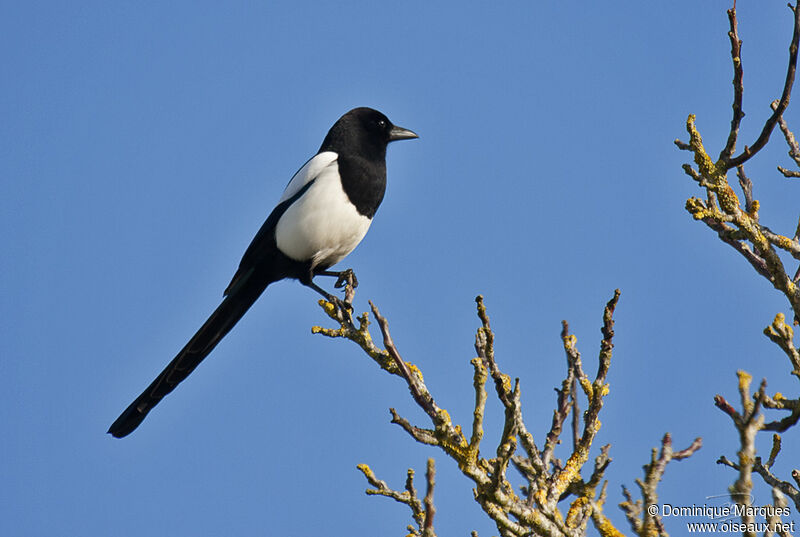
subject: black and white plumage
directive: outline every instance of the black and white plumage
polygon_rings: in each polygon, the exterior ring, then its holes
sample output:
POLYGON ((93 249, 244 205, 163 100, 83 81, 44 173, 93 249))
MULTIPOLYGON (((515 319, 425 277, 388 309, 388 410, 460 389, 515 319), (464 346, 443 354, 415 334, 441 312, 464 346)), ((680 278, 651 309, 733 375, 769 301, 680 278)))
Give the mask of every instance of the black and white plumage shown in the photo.
POLYGON ((287 278, 293 278, 314 289, 331 301, 338 300, 313 282, 315 275, 339 275, 326 270, 350 253, 364 237, 383 198, 386 186, 386 147, 392 141, 417 138, 415 132, 393 125, 384 114, 369 108, 356 108, 343 115, 331 128, 317 153, 291 179, 278 203, 266 220, 245 252, 237 270, 225 291, 222 303, 166 368, 111 426, 108 432, 118 438, 128 435, 141 423, 149 411, 191 373, 243 316, 270 283, 287 278))

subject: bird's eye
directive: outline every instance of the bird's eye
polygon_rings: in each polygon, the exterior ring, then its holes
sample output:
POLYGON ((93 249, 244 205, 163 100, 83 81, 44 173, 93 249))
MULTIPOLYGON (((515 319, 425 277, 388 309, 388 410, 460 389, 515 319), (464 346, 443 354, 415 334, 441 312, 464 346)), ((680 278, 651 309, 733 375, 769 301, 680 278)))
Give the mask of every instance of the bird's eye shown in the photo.
POLYGON ((387 124, 386 120, 382 119, 381 119, 379 120, 378 120, 377 124, 381 129, 385 129, 387 125, 387 124))

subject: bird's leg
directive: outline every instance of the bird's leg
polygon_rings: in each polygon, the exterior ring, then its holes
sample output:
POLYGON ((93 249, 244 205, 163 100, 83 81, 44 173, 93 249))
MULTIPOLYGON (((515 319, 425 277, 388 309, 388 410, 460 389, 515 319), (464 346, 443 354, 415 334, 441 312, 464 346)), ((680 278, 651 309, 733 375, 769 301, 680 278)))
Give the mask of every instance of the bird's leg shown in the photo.
POLYGON ((358 285, 358 280, 353 270, 351 269, 347 269, 339 272, 333 271, 321 271, 317 274, 328 276, 335 276, 337 279, 334 285, 334 287, 338 289, 344 287, 344 294, 345 292, 344 302, 349 305, 353 301, 355 293, 355 289, 358 285))
POLYGON ((328 276, 332 276, 337 278, 337 282, 333 286, 338 289, 348 285, 354 289, 358 287, 358 280, 353 270, 349 268, 343 271, 322 271, 317 273, 317 275, 328 276))
POLYGON ((328 302, 330 302, 341 309, 345 311, 350 311, 353 309, 351 304, 329 293, 314 283, 313 280, 310 279, 307 281, 300 280, 302 284, 314 290, 324 297, 328 302))

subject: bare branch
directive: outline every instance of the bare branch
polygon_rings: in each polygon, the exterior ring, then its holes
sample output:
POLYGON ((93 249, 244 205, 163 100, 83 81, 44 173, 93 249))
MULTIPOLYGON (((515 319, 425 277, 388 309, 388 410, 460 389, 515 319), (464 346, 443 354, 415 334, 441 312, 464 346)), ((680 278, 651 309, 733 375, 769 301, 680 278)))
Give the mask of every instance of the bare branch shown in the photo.
POLYGON ((435 469, 433 459, 428 459, 426 476, 427 480, 427 492, 423 503, 419 498, 414 483, 414 477, 415 473, 413 469, 408 469, 405 490, 401 492, 390 488, 385 481, 379 480, 369 466, 365 464, 360 464, 356 467, 362 472, 369 483, 375 488, 366 490, 366 494, 384 496, 406 505, 411 509, 413 518, 417 526, 416 530, 413 526, 408 526, 409 536, 414 537, 436 537, 433 527, 433 517, 435 510, 433 503, 433 493, 435 469))
POLYGON ((739 180, 740 187, 742 188, 746 203, 745 206, 745 210, 749 213, 757 215, 757 211, 758 207, 754 205, 752 190, 752 182, 745 174, 743 166, 737 166, 737 176, 739 180))
POLYGON ((794 332, 792 327, 785 322, 785 315, 782 313, 778 313, 771 324, 762 331, 768 338, 782 349, 789 359, 792 366, 792 374, 800 381, 800 350, 793 343, 794 332))
POLYGON ((479 450, 480 443, 483 437, 483 423, 487 398, 487 393, 485 387, 486 382, 488 378, 488 372, 479 356, 470 361, 475 370, 473 384, 475 392, 475 404, 473 414, 473 421, 472 432, 470 442, 470 449, 476 452, 479 450))
POLYGON ((709 204, 695 197, 687 199, 686 208, 696 220, 701 220, 717 232, 721 239, 739 251, 761 275, 768 279, 772 285, 786 296, 796 313, 800 312, 800 289, 787 274, 782 260, 775 248, 778 247, 800 257, 800 243, 789 238, 772 232, 758 222, 758 202, 753 200, 750 212, 742 209, 738 198, 728 183, 726 176, 727 166, 720 163, 714 163, 703 146, 702 138, 696 128, 694 115, 690 115, 687 121, 687 130, 690 135, 690 145, 701 181, 709 194, 709 204), (715 194, 719 204, 719 208, 710 202, 715 198, 710 194, 715 194))
POLYGON ((779 171, 787 178, 795 178, 800 177, 800 171, 790 170, 780 166, 777 166, 778 171, 779 171))
POLYGON ((749 391, 752 377, 743 371, 737 371, 739 381, 738 385, 742 409, 741 414, 719 395, 715 399, 715 404, 731 417, 739 434, 741 448, 738 453, 738 463, 733 463, 723 456, 717 462, 735 469, 739 472, 738 478, 730 489, 731 499, 743 507, 742 516, 742 524, 751 525, 755 520, 753 515, 747 508, 752 505, 752 493, 753 485, 751 476, 754 469, 754 462, 756 458, 755 436, 763 428, 764 417, 760 410, 762 402, 765 396, 766 380, 761 383, 758 392, 751 398, 749 391))
POLYGON ((403 360, 393 342, 388 326, 388 322, 380 313, 375 305, 370 301, 370 305, 374 316, 382 332, 384 346, 403 377, 406 381, 413 397, 416 403, 436 422, 440 420, 440 410, 436 405, 432 397, 425 387, 420 381, 422 376, 418 374, 418 369, 412 364, 408 364, 403 360), (415 371, 412 374, 412 367, 415 371))
POLYGON ((433 501, 433 494, 435 483, 435 463, 433 458, 429 458, 427 462, 426 480, 427 484, 426 495, 424 499, 425 511, 425 519, 423 528, 422 537, 435 537, 435 533, 433 527, 433 521, 436 510, 433 501))
POLYGON ((686 448, 677 452, 673 451, 671 434, 666 433, 662 439, 660 452, 653 448, 650 463, 644 466, 645 480, 637 479, 636 481, 642 493, 642 499, 634 502, 629 491, 623 487, 623 494, 627 500, 620 504, 634 532, 642 536, 658 536, 668 537, 660 516, 656 510, 654 515, 649 506, 658 505, 658 496, 656 490, 662 478, 668 463, 674 460, 681 460, 689 457, 702 447, 702 439, 698 437, 686 448))
MULTIPOLYGON (((549 458, 547 463, 525 426, 522 414, 520 383, 502 372, 495 357, 494 335, 482 297, 476 299, 480 323, 474 343, 479 357, 473 359, 475 400, 470 439, 465 438, 460 426, 453 423, 446 411, 437 405, 418 368, 403 359, 391 335, 388 321, 371 302, 372 314, 381 330, 385 349, 377 348, 369 335, 367 314, 360 315, 357 328, 348 315, 335 305, 322 301, 321 305, 328 316, 340 324, 338 329, 314 327, 314 332, 331 337, 343 337, 354 341, 385 370, 404 379, 414 400, 425 411, 434 428, 417 428, 391 408, 392 422, 399 425, 418 442, 439 447, 458 464, 459 469, 475 483, 475 499, 494 521, 501 536, 541 535, 567 537, 582 535, 590 519, 603 537, 615 537, 621 535, 602 512, 605 496, 604 473, 611 460, 606 445, 596 459, 591 478, 585 482, 581 478, 581 469, 587 461, 593 440, 600 426, 598 416, 609 387, 606 382, 613 346, 613 315, 619 296, 618 290, 605 308, 597 376, 592 382, 584 372, 575 343, 577 339, 567 331, 563 336, 568 356, 567 371, 555 423, 558 430, 551 430, 547 456, 552 457, 560 428, 571 409, 577 408, 575 400, 578 384, 588 400, 588 408, 583 417, 583 426, 572 453, 563 465, 557 459, 549 458), (494 458, 480 458, 487 396, 485 385, 491 375, 497 396, 504 408, 503 432, 494 458), (511 462, 527 480, 526 497, 518 498, 506 473, 511 462), (574 495, 566 515, 560 511, 559 501, 574 495), (518 440, 525 455, 516 454, 518 440)), ((392 491, 373 477, 364 465, 362 470, 375 488, 369 493, 389 496, 416 508, 418 500, 410 474, 405 492, 392 491)), ((415 519, 432 522, 434 511, 431 496, 426 495, 424 518, 415 510, 415 519)), ((429 467, 429 492, 432 496, 433 467, 429 467)), ((412 535, 426 536, 424 524, 419 531, 412 529, 412 535)))
POLYGON ((786 481, 782 481, 772 474, 769 468, 763 465, 760 457, 756 457, 755 461, 753 465, 753 470, 761 476, 767 484, 773 488, 780 490, 784 494, 790 497, 794 503, 797 511, 800 512, 800 491, 791 484, 786 481))
MULTIPOLYGON (((800 146, 791 130, 789 129, 788 124, 782 115, 778 120, 778 124, 790 149, 788 154, 795 162, 800 167, 800 146)), ((778 101, 773 101, 771 104, 771 108, 775 111, 778 105, 778 101)), ((797 177, 798 172, 789 172, 791 177, 797 177)))
POLYGON ((720 159, 728 159, 732 158, 736 145, 740 124, 745 114, 742 109, 743 87, 743 71, 741 53, 741 48, 742 42, 738 35, 738 24, 736 16, 735 6, 727 11, 730 28, 728 34, 731 44, 731 56, 734 69, 734 73, 733 84, 734 88, 733 113, 730 131, 726 144, 720 155, 720 159))
POLYGON ((570 390, 571 394, 570 398, 571 400, 572 424, 573 450, 578 449, 580 430, 580 408, 579 401, 577 396, 578 392, 577 387, 577 378, 573 376, 570 390))
POLYGON ((716 232, 721 240, 732 247, 743 256, 760 275, 771 281, 773 277, 769 270, 767 263, 762 257, 755 253, 751 247, 743 241, 735 238, 736 234, 734 228, 710 218, 706 218, 702 221, 716 232))
POLYGON ((414 426, 407 420, 399 415, 394 408, 390 408, 390 412, 392 416, 391 423, 400 425, 408 434, 418 442, 430 445, 439 446, 440 444, 438 437, 437 439, 436 431, 414 426))
POLYGON ((777 434, 773 434, 773 445, 767 462, 765 466, 767 468, 771 468, 773 465, 780 451, 781 447, 781 437, 777 434))
POLYGON ((757 140, 749 147, 745 146, 744 150, 739 156, 731 158, 722 158, 726 170, 742 165, 765 146, 768 141, 772 131, 788 105, 795 76, 798 52, 798 45, 800 41, 800 0, 798 0, 792 10, 794 21, 792 38, 789 49, 789 61, 783 91, 780 99, 772 114, 766 122, 757 140))

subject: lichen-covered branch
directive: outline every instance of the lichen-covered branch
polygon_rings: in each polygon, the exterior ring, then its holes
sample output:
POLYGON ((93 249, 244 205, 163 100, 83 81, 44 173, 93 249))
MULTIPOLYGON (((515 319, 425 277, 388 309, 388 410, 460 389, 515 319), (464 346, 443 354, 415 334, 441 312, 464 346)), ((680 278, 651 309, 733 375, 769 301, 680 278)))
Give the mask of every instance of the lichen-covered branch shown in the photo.
MULTIPOLYGON (((745 508, 742 517, 742 523, 746 525, 753 525, 756 518, 745 509, 752 505, 752 491, 753 487, 752 476, 753 468, 756 457, 756 450, 755 441, 757 433, 762 429, 764 422, 764 417, 760 410, 765 395, 766 381, 762 381, 758 391, 753 397, 749 393, 752 377, 743 371, 738 371, 739 385, 738 383, 742 412, 738 411, 720 395, 716 396, 715 401, 718 407, 730 416, 739 434, 740 448, 737 454, 739 463, 733 465, 723 456, 716 462, 731 466, 739 472, 738 478, 730 488, 731 499, 745 508)), ((755 536, 755 532, 747 532, 748 537, 755 536)))
MULTIPOLYGON (((426 414, 431 425, 422 427, 413 424, 390 408, 393 423, 399 424, 415 441, 440 448, 474 484, 474 499, 493 521, 502 536, 525 536, 578 537, 586 534, 588 524, 592 523, 602 537, 617 537, 623 535, 604 514, 607 484, 603 477, 611 461, 608 445, 601 447, 587 480, 582 475, 600 425, 599 416, 609 389, 607 378, 612 359, 614 330, 613 316, 620 294, 618 289, 604 307, 601 346, 594 379, 585 373, 576 338, 564 321, 561 337, 566 357, 566 375, 557 394, 552 423, 541 449, 525 425, 521 401, 521 382, 502 371, 495 355, 494 335, 483 297, 476 297, 477 312, 480 323, 475 336, 476 357, 472 359, 474 403, 468 439, 463 430, 435 400, 418 368, 404 360, 391 334, 388 321, 371 302, 371 312, 380 328, 384 349, 378 348, 369 334, 368 313, 359 316, 357 328, 348 308, 320 301, 324 312, 338 324, 338 328, 313 328, 314 333, 353 341, 384 369, 404 380, 414 401, 426 414), (502 432, 493 449, 481 453, 488 395, 487 383, 491 379, 496 397, 502 405, 502 432), (587 406, 581 420, 572 422, 572 449, 563 462, 556 455, 568 416, 578 408, 577 398, 583 395, 587 406), (524 479, 525 485, 516 488, 507 472, 511 465, 524 479)), ((365 464, 360 468, 374 488, 367 493, 387 496, 410 506, 418 525, 411 535, 425 535, 425 521, 432 521, 434 510, 432 492, 433 467, 429 466, 430 486, 424 502, 420 501, 413 489, 412 470, 404 492, 393 491, 375 477, 365 464)), ((672 454, 670 445, 665 445, 664 457, 683 458, 672 454)), ((354 292, 348 288, 349 304, 354 292)))
POLYGON ((754 470, 763 478, 765 482, 773 488, 778 490, 783 494, 791 498, 797 511, 800 512, 800 491, 798 491, 797 487, 787 481, 781 480, 771 473, 770 469, 770 465, 763 465, 760 457, 756 457, 754 465, 754 470))
MULTIPOLYGON (((764 402, 769 399, 765 392, 766 384, 763 380, 758 390, 752 397, 748 394, 752 378, 747 374, 739 370, 739 388, 742 407, 742 412, 738 411, 719 394, 716 398, 717 406, 730 416, 739 432, 741 449, 738 453, 738 462, 733 462, 723 455, 716 462, 734 469, 739 473, 739 477, 730 489, 732 499, 745 508, 752 505, 752 493, 753 485, 751 477, 755 471, 773 491, 773 506, 778 507, 785 506, 785 496, 789 496, 794 503, 796 511, 800 512, 800 490, 787 481, 781 480, 772 473, 771 469, 781 449, 781 437, 777 434, 773 434, 773 442, 767 462, 763 463, 762 458, 756 455, 755 439, 758 432, 765 429, 763 415, 760 410, 760 406, 768 406, 764 402)), ((752 524, 756 521, 754 516, 745 509, 742 518, 742 524, 752 524)), ((781 522, 780 517, 774 516, 767 521, 774 527, 776 522, 781 522)), ((746 532, 745 535, 755 536, 755 532, 746 532)), ((798 472, 794 470, 793 477, 798 472)))
MULTIPOLYGON (((686 208, 696 220, 704 222, 724 242, 741 254, 756 271, 786 297, 792 310, 794 323, 800 323, 800 268, 790 269, 784 260, 790 258, 800 262, 800 218, 795 232, 782 234, 774 231, 761 222, 764 207, 754 196, 753 181, 746 175, 743 164, 756 155, 766 144, 774 127, 778 125, 789 148, 789 157, 800 167, 800 148, 783 114, 788 106, 795 77, 800 39, 800 0, 790 6, 793 24, 786 75, 780 98, 770 104, 771 112, 757 140, 738 155, 734 156, 740 126, 744 117, 743 106, 743 68, 739 30, 735 6, 728 11, 734 86, 731 126, 728 137, 718 159, 713 162, 705 148, 693 115, 689 116, 686 126, 690 142, 675 141, 678 147, 693 154, 694 166, 687 164, 682 169, 706 192, 706 199, 690 198, 686 203, 686 208), (727 179, 727 172, 735 168, 744 201, 744 207, 727 179)), ((752 376, 739 370, 740 411, 719 394, 715 399, 716 406, 730 417, 738 433, 740 446, 735 463, 723 456, 717 462, 737 470, 738 477, 730 489, 732 500, 743 506, 750 506, 753 487, 752 474, 756 472, 775 492, 792 498, 798 511, 797 487, 773 475, 770 469, 780 450, 780 437, 775 434, 772 450, 766 464, 757 456, 755 440, 759 431, 785 432, 800 421, 800 397, 789 398, 779 392, 772 396, 766 394, 766 380, 753 395, 749 392, 752 376), (766 421, 763 409, 787 413, 779 419, 766 421)), ((793 330, 781 312, 764 331, 765 335, 783 351, 791 365, 791 374, 800 380, 800 351, 793 341, 793 330)), ((778 170, 786 177, 800 177, 800 173, 778 166, 778 170)), ((746 524, 754 521, 752 516, 745 515, 741 521, 746 524)))
MULTIPOLYGON (((727 163, 713 162, 706 151, 695 123, 695 115, 690 115, 686 125, 690 135, 689 149, 693 152, 698 169, 689 174, 706 190, 710 200, 704 201, 698 198, 690 198, 686 204, 686 208, 696 220, 702 221, 717 233, 722 240, 733 247, 747 259, 750 264, 776 288, 784 294, 795 311, 800 311, 800 288, 788 274, 783 262, 778 254, 778 250, 786 251, 794 258, 800 260, 800 241, 775 233, 759 222, 759 213, 761 206, 758 200, 752 200, 749 211, 741 206, 739 199, 727 180, 727 163)), ((752 191, 749 187, 746 193, 751 196, 752 191)))
POLYGON ((647 507, 658 505, 657 487, 661 480, 668 464, 674 460, 681 460, 689 457, 702 447, 702 439, 698 437, 685 449, 678 451, 673 451, 671 434, 666 433, 662 439, 660 452, 654 448, 651 453, 651 461, 643 467, 645 474, 644 480, 640 479, 635 480, 642 494, 642 499, 634 501, 630 492, 623 485, 623 494, 626 500, 620 504, 634 532, 639 536, 656 537, 668 537, 658 510, 655 515, 647 507))
POLYGON ((764 334, 784 351, 793 367, 791 373, 800 381, 800 352, 793 342, 794 332, 792 327, 786 323, 784 314, 778 313, 771 325, 764 329, 764 334))
POLYGON ((783 117, 783 113, 788 105, 795 76, 800 36, 800 0, 792 8, 793 28, 786 78, 781 97, 771 105, 772 113, 764 125, 758 139, 738 156, 733 156, 742 119, 743 71, 738 25, 735 7, 728 11, 730 26, 731 54, 734 72, 734 101, 730 132, 718 159, 714 161, 705 149, 694 115, 689 116, 686 126, 689 137, 689 143, 676 140, 677 147, 692 152, 696 168, 688 164, 684 165, 684 171, 706 191, 706 200, 691 197, 686 204, 686 208, 696 220, 700 220, 717 233, 721 240, 734 248, 764 277, 777 289, 785 295, 796 315, 800 310, 800 287, 785 266, 777 251, 783 251, 800 261, 800 244, 797 233, 792 237, 774 232, 760 222, 759 213, 762 208, 758 200, 753 199, 752 182, 746 176, 742 165, 751 158, 766 144, 775 125, 779 124, 789 145, 791 158, 800 157, 795 150, 797 143, 783 117), (727 179, 727 171, 736 169, 745 199, 744 208, 727 179))
POLYGON ((435 463, 432 458, 427 460, 426 483, 426 494, 423 500, 419 499, 414 483, 415 473, 413 469, 408 469, 405 490, 401 492, 390 488, 385 481, 379 480, 369 466, 365 464, 360 464, 356 467, 362 472, 369 483, 374 488, 365 490, 367 494, 385 496, 408 506, 412 512, 412 516, 417 527, 408 525, 409 537, 436 537, 433 525, 435 510, 433 502, 433 494, 435 483, 435 463))

